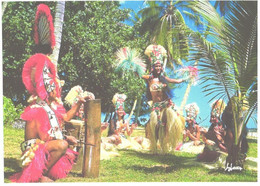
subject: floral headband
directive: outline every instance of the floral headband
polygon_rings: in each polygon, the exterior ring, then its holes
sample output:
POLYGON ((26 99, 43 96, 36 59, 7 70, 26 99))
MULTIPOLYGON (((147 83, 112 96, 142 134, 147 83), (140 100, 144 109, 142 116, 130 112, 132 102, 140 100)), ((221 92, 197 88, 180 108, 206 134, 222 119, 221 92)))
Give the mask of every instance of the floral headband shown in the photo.
POLYGON ((187 105, 186 104, 185 109, 187 117, 187 119, 191 119, 195 120, 199 112, 199 108, 196 103, 192 103, 187 105))
POLYGON ((120 94, 116 93, 113 98, 112 101, 115 107, 115 109, 116 111, 121 108, 124 109, 124 102, 126 98, 127 98, 125 94, 120 94))
POLYGON ((156 64, 163 64, 163 59, 166 55, 167 53, 165 49, 160 45, 150 45, 146 48, 145 52, 145 56, 146 54, 149 58, 152 65, 153 67, 156 64))

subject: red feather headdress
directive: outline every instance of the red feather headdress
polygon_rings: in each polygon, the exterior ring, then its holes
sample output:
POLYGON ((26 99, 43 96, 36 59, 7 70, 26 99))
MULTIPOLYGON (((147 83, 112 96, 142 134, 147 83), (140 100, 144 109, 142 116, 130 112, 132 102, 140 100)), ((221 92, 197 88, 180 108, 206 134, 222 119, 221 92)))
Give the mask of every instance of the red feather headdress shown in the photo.
POLYGON ((55 37, 54 33, 53 20, 50 10, 48 6, 44 4, 39 4, 41 5, 38 5, 35 19, 34 32, 34 36, 35 44, 39 44, 43 45, 46 44, 50 44, 52 48, 53 47, 55 46, 55 37))

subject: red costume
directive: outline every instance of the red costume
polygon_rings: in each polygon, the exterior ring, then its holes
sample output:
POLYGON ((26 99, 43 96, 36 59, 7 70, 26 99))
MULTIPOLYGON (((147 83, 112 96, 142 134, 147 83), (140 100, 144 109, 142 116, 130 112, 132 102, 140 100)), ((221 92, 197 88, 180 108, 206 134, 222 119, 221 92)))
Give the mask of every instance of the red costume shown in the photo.
MULTIPOLYGON (((56 67, 45 54, 37 53, 29 58, 25 63, 22 74, 23 83, 33 99, 31 102, 30 106, 26 107, 21 117, 21 119, 25 120, 29 126, 32 120, 36 122, 43 137, 36 138, 28 139, 21 144, 22 151, 23 169, 22 171, 11 176, 10 179, 13 182, 38 182, 45 173, 50 178, 55 179, 64 178, 69 173, 78 153, 68 148, 66 152, 48 171, 46 165, 50 157, 49 151, 46 149, 47 143, 53 139, 60 140, 64 139, 62 131, 63 116, 66 112, 60 100, 61 87, 60 82, 56 75, 56 67), (46 103, 48 103, 49 94, 54 91, 55 90, 57 99, 56 101, 52 101, 50 106, 46 103)), ((35 31, 34 37, 36 45, 47 45, 51 47, 55 46, 55 38, 54 38, 52 18, 49 7, 41 3, 37 8, 34 31, 35 31)))

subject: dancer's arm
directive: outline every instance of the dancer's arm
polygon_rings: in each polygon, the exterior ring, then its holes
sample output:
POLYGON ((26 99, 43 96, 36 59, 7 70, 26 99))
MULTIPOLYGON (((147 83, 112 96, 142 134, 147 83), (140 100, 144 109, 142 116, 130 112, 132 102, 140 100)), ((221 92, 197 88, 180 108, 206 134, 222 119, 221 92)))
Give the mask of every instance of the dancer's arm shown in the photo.
POLYGON ((71 120, 79 110, 82 103, 86 102, 86 100, 92 100, 95 98, 92 95, 88 95, 84 97, 80 97, 79 95, 78 99, 79 97, 79 101, 74 105, 72 107, 66 114, 64 114, 63 118, 65 122, 67 122, 71 120))
POLYGON ((148 80, 152 77, 149 75, 143 75, 142 78, 148 80))
POLYGON ((166 76, 165 75, 165 79, 170 83, 181 83, 185 81, 186 80, 180 79, 172 79, 166 76))

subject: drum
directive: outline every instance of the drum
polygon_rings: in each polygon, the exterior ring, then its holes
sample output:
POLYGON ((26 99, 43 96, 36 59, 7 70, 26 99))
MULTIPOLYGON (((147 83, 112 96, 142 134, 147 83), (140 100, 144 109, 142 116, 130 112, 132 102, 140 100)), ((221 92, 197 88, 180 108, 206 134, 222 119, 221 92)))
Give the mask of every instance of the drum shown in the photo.
POLYGON ((80 120, 77 120, 73 119, 66 123, 65 128, 65 134, 69 136, 74 136, 78 141, 79 142, 75 145, 70 145, 69 147, 75 151, 79 153, 78 156, 76 163, 73 166, 72 170, 76 171, 80 171, 82 170, 83 162, 84 143, 85 128, 84 125, 85 125, 84 121, 80 120))

